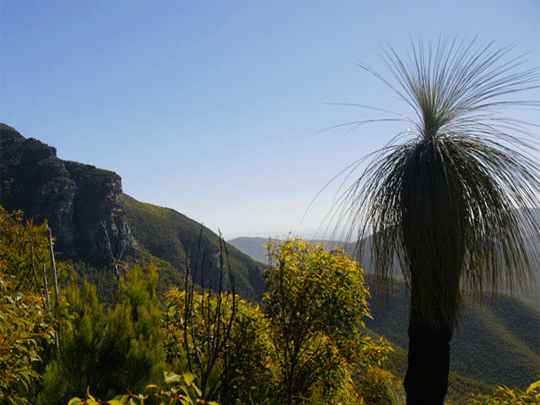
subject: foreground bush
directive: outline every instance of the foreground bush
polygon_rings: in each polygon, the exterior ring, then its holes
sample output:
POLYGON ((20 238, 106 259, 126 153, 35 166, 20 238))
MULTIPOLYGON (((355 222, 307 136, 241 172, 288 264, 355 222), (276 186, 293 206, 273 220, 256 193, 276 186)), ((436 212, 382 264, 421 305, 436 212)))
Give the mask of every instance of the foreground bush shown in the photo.
POLYGON ((51 317, 45 313, 40 297, 34 294, 25 294, 15 291, 12 281, 6 274, 0 271, 0 403, 23 404, 28 403, 28 399, 35 393, 35 387, 39 386, 40 376, 36 368, 41 360, 41 353, 46 346, 51 346, 54 341, 54 334, 51 317))
POLYGON ((268 326, 259 307, 237 297, 233 301, 231 296, 195 292, 189 293, 173 288, 166 294, 167 302, 167 311, 165 316, 164 337, 167 361, 176 370, 191 370, 202 393, 202 398, 209 400, 216 400, 224 404, 249 403, 250 399, 259 398, 269 395, 268 391, 269 371, 266 367, 269 351, 269 346, 265 332, 268 326))
POLYGON ((292 404, 313 396, 315 386, 320 394, 328 400, 337 399, 346 389, 346 384, 360 366, 372 362, 367 353, 374 353, 366 349, 373 343, 362 334, 359 328, 364 325, 363 317, 369 315, 368 303, 369 291, 364 281, 363 270, 339 248, 328 252, 323 245, 312 244, 299 239, 290 238, 282 242, 270 241, 268 248, 269 265, 264 274, 269 290, 263 297, 265 304, 264 311, 270 322, 269 339, 273 348, 272 358, 276 380, 276 393, 281 403, 292 404))
POLYGON ((102 404, 119 405, 143 405, 148 402, 171 405, 220 405, 215 402, 208 402, 201 399, 201 391, 194 382, 194 376, 189 373, 181 375, 170 372, 165 375, 164 383, 159 386, 154 384, 150 384, 146 387, 147 395, 137 394, 130 393, 116 396, 112 399, 107 401, 101 401, 90 394, 89 389, 84 400, 77 397, 71 399, 67 405, 98 405, 102 404))
POLYGON ((328 252, 322 246, 310 244, 297 239, 291 239, 270 247, 271 262, 265 273, 269 288, 263 309, 240 299, 234 292, 234 280, 221 271, 219 285, 224 287, 218 292, 196 287, 186 274, 185 289, 172 288, 166 295, 166 311, 161 325, 159 313, 154 305, 155 275, 152 271, 146 281, 138 268, 127 275, 128 283, 121 282, 118 292, 119 303, 106 314, 98 302, 95 288, 86 284, 81 292, 73 287, 66 291, 61 335, 63 348, 58 359, 49 365, 45 374, 41 403, 66 404, 72 398, 70 405, 108 403, 113 405, 132 404, 204 404, 215 401, 225 405, 257 404, 261 405, 340 403, 344 404, 377 403, 391 397, 389 374, 381 371, 373 379, 369 377, 390 349, 385 339, 375 340, 362 334, 363 317, 369 314, 366 301, 369 295, 360 267, 340 250, 328 252), (161 365, 165 355, 167 367, 177 373, 169 372, 163 385, 148 384, 156 381, 155 365, 161 365), (114 398, 100 403, 99 398, 114 398))
MULTIPOLYGON (((23 223, 22 212, 8 213, 0 205, 0 403, 19 404, 27 404, 33 398, 40 386, 40 370, 43 355, 52 350, 54 340, 53 317, 46 307, 45 296, 47 292, 40 288, 43 278, 38 279, 37 274, 43 275, 42 266, 48 266, 50 257, 45 225, 37 227, 30 222, 23 223)), ((45 276, 49 275, 50 271, 45 270, 45 276)))
POLYGON ((159 378, 164 366, 164 355, 161 330, 161 313, 157 306, 155 291, 157 274, 151 270, 146 280, 140 268, 136 267, 128 271, 126 277, 120 280, 118 291, 118 303, 106 313, 98 300, 95 287, 85 283, 81 292, 74 284, 64 292, 64 305, 60 329, 60 341, 61 349, 58 357, 48 365, 43 377, 44 387, 40 397, 40 403, 65 405, 74 395, 82 395, 89 389, 97 398, 105 398, 124 393, 128 389, 134 392, 142 391, 146 384, 159 378))

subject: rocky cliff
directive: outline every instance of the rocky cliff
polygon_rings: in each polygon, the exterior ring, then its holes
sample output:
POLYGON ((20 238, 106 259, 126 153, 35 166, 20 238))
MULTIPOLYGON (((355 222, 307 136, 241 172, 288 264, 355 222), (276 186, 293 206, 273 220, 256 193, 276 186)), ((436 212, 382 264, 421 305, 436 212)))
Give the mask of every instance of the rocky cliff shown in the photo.
POLYGON ((61 259, 81 260, 100 268, 111 264, 113 256, 118 259, 124 259, 135 254, 136 244, 125 219, 122 197, 121 178, 115 173, 97 168, 93 166, 62 160, 56 156, 56 149, 34 139, 27 139, 10 126, 0 123, 0 205, 9 210, 22 210, 27 218, 33 218, 35 223, 40 225, 46 218, 56 238, 55 249, 61 259))

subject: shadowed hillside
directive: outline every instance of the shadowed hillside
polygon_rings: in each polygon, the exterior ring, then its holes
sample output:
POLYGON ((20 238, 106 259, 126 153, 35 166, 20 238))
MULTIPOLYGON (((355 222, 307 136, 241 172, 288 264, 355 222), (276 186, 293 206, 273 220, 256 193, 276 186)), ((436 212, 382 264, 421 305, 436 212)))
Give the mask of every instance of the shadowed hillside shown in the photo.
MULTIPOLYGON (((540 370, 540 313, 532 307, 510 296, 500 295, 492 302, 488 298, 482 303, 466 303, 451 343, 451 371, 463 377, 490 385, 503 385, 525 388, 536 379, 540 370)), ((409 297, 403 282, 396 281, 394 285, 392 297, 382 300, 375 296, 371 302, 373 319, 366 320, 366 326, 379 334, 384 336, 397 346, 406 350, 408 343, 407 333, 408 323, 409 297)), ((373 278, 369 276, 371 291, 374 291, 373 278)))

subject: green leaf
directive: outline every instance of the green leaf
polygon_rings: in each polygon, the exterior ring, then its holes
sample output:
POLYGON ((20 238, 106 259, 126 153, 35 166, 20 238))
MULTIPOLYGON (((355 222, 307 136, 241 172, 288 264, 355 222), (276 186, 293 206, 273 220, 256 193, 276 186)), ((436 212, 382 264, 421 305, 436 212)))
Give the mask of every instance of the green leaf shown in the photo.
POLYGON ((202 392, 194 383, 193 385, 192 383, 191 388, 195 390, 196 394, 200 397, 202 396, 202 392))
POLYGON ((191 385, 195 379, 195 376, 193 374, 189 373, 185 373, 184 375, 183 373, 183 377, 188 387, 191 386, 191 385))
POLYGON ((185 393, 188 398, 190 397, 190 393, 188 387, 184 386, 181 386, 180 389, 185 393))
POLYGON ((125 405, 125 403, 123 403, 120 401, 116 399, 113 399, 106 402, 107 403, 113 405, 125 405))
POLYGON ((533 392, 535 389, 540 388, 540 380, 537 381, 531 384, 527 390, 527 393, 533 392))
POLYGON ((129 395, 125 394, 126 395, 119 395, 114 397, 113 400, 113 401, 117 401, 116 404, 125 405, 128 403, 130 398, 129 395))
POLYGON ((181 376, 171 371, 172 372, 167 373, 167 374, 164 379, 165 383, 180 382, 181 380, 181 376))

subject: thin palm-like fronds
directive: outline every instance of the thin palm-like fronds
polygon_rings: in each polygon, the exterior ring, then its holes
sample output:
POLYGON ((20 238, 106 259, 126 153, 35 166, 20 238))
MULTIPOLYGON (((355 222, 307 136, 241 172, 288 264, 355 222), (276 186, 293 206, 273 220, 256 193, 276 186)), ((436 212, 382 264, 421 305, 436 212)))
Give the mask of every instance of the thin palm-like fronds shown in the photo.
POLYGON ((538 206, 540 191, 540 167, 530 153, 535 150, 538 137, 531 133, 526 122, 506 117, 503 113, 507 107, 538 107, 538 101, 517 99, 519 93, 539 87, 540 74, 538 69, 519 71, 524 62, 523 56, 507 60, 511 48, 494 49, 493 43, 476 48, 475 42, 441 39, 435 47, 420 41, 412 46, 408 59, 401 59, 391 47, 383 56, 395 84, 370 68, 362 66, 395 91, 414 111, 416 118, 406 140, 400 134, 388 145, 373 155, 367 168, 335 205, 333 212, 348 229, 347 237, 358 236, 359 242, 371 235, 370 243, 358 246, 361 255, 369 249, 374 268, 384 281, 398 264, 419 301, 413 304, 432 322, 456 322, 463 287, 477 293, 526 282, 531 276, 534 259, 527 243, 540 240, 540 228, 537 218, 529 208, 538 206))

